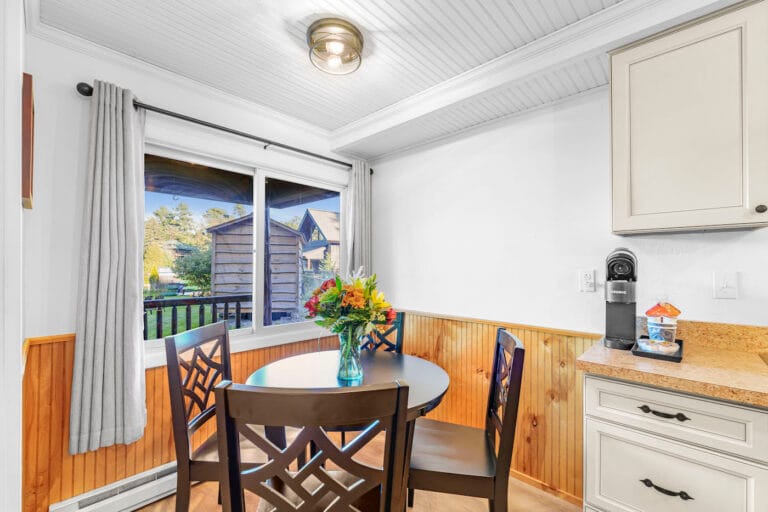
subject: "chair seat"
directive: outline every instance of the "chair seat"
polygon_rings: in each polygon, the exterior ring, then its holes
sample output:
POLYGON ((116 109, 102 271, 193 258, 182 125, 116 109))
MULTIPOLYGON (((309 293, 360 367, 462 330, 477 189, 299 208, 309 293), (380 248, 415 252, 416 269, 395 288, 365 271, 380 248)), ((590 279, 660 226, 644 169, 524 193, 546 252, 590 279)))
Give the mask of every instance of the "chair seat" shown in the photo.
POLYGON ((453 492, 478 496, 485 496, 492 492, 496 468, 495 456, 491 449, 484 430, 423 418, 416 421, 410 465, 409 487, 440 492, 453 492))

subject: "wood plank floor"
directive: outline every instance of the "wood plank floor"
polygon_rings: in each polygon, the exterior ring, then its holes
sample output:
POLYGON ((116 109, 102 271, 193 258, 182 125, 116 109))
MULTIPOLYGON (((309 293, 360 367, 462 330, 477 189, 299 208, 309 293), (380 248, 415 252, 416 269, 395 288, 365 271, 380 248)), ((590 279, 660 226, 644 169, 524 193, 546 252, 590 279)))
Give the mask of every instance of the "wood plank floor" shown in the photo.
MULTIPOLYGON (((509 498, 509 512, 580 512, 580 508, 539 489, 510 477, 508 494, 509 498)), ((414 506, 408 512, 472 512, 488 511, 487 500, 416 490, 414 506)), ((218 504, 218 484, 210 482, 196 484, 191 491, 190 511, 217 511, 222 509, 218 504)), ((379 435, 357 452, 355 459, 372 466, 379 466, 383 464, 384 440, 383 435, 379 435)), ((171 496, 139 510, 145 512, 175 512, 175 497, 171 496)), ((260 498, 246 491, 246 510, 256 510, 260 498)), ((328 435, 338 447, 342 444, 339 434, 333 432, 328 435)), ((348 443, 354 438, 355 433, 349 433, 348 443)))
MULTIPOLYGON (((533 487, 519 481, 512 479, 509 486, 509 512, 579 512, 580 508, 533 487)), ((488 510, 487 501, 479 499, 416 490, 414 507, 408 512, 479 512, 488 510)), ((218 511, 222 509, 217 503, 217 484, 208 482, 194 486, 191 495, 191 502, 190 511, 218 511)), ((175 512, 175 496, 171 496, 139 510, 143 512, 175 512)), ((258 498, 246 492, 246 506, 248 510, 256 510, 258 498)))

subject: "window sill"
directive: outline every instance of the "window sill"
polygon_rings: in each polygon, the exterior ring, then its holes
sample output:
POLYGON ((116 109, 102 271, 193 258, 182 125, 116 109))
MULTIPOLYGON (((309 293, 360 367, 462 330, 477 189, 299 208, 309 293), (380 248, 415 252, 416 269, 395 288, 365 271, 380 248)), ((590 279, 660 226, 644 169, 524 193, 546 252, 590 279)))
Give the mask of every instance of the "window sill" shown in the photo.
MULTIPOLYGON (((258 333, 248 330, 230 331, 230 350, 232 354, 242 352, 275 346, 317 339, 333 335, 328 330, 315 325, 309 322, 303 324, 276 326, 264 328, 258 333)), ((146 369, 167 366, 164 339, 156 339, 144 341, 144 360, 146 369)))

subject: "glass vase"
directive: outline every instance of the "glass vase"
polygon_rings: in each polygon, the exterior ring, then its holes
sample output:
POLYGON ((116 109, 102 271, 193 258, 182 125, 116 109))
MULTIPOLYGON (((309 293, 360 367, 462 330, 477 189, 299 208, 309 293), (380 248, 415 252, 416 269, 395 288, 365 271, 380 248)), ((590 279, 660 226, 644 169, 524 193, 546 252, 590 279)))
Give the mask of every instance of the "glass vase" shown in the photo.
POLYGON ((339 353, 338 379, 344 381, 351 381, 363 379, 363 369, 360 360, 360 351, 361 345, 359 337, 355 335, 353 331, 346 331, 338 334, 340 346, 339 353))

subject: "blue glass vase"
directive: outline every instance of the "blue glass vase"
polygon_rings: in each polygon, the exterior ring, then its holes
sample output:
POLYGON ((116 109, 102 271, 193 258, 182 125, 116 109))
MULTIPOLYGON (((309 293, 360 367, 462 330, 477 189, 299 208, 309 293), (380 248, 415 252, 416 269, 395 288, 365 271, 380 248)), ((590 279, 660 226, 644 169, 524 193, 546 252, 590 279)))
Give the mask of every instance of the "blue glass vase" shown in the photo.
POLYGON ((350 330, 338 334, 340 346, 339 353, 338 380, 347 381, 361 380, 363 376, 363 369, 360 360, 360 352, 361 346, 360 337, 355 335, 354 331, 350 330))

